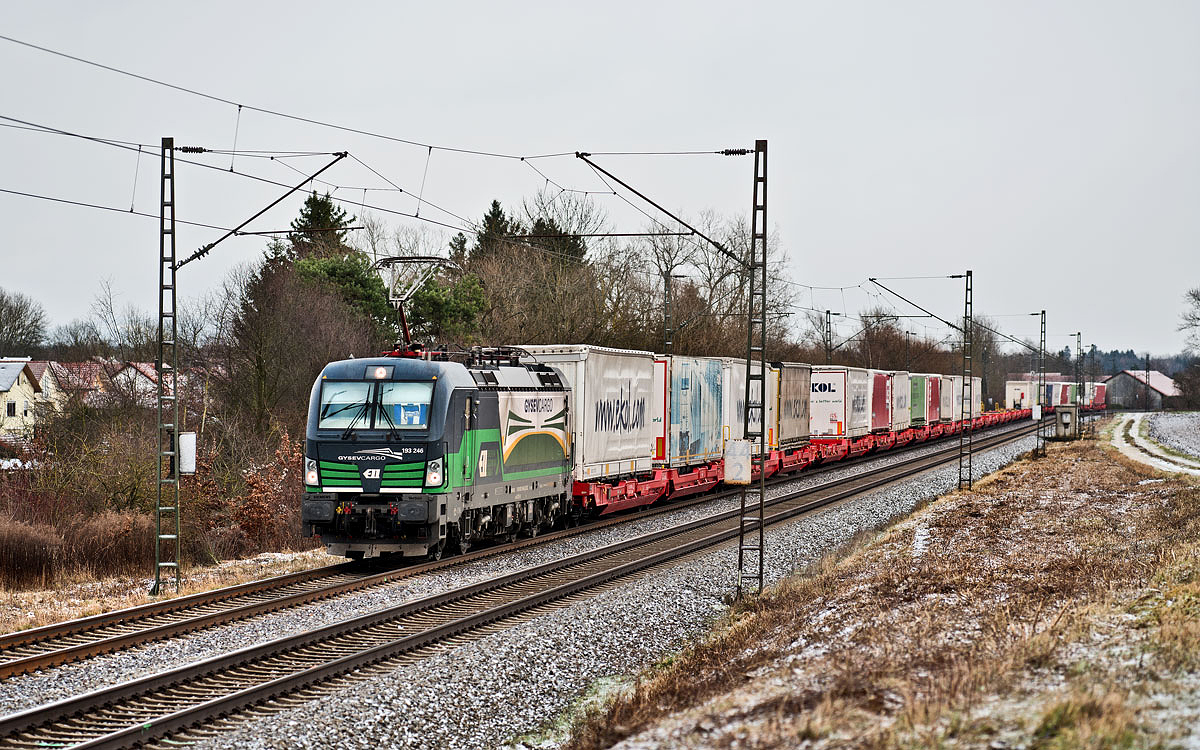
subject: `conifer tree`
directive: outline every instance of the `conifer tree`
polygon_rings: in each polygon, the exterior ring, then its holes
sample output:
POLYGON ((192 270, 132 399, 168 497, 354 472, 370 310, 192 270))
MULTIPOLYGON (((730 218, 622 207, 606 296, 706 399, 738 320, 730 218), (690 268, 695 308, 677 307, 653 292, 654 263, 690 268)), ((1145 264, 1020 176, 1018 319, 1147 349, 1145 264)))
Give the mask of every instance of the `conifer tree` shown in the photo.
POLYGON ((323 256, 345 253, 350 249, 346 242, 347 229, 355 219, 334 202, 328 192, 321 196, 314 190, 306 199, 300 211, 299 217, 291 222, 291 232, 287 235, 291 245, 290 255, 292 260, 316 255, 323 256))

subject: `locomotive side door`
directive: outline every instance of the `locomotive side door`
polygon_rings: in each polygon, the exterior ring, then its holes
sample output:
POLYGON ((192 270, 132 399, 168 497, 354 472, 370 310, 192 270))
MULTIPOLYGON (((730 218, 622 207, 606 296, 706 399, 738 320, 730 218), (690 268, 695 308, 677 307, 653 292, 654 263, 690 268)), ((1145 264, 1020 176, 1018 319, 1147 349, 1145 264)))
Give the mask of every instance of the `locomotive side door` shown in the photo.
POLYGON ((467 392, 464 402, 464 408, 462 418, 463 434, 460 451, 460 459, 462 463, 462 477, 464 490, 473 494, 476 472, 476 465, 478 453, 478 400, 475 392, 467 392))

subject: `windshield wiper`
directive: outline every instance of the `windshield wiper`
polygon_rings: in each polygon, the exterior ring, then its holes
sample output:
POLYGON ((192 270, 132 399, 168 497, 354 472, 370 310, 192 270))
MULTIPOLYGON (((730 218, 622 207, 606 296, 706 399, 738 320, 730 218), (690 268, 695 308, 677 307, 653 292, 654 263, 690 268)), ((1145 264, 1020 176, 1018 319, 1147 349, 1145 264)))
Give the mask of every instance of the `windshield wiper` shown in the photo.
POLYGON ((388 436, 391 440, 399 442, 401 438, 385 404, 379 404, 380 412, 386 420, 389 426, 388 436))
POLYGON ((354 406, 361 406, 361 410, 355 416, 342 434, 341 438, 343 441, 350 439, 353 435, 353 431, 356 424, 367 413, 370 401, 369 395, 364 401, 344 408, 351 408, 354 406))

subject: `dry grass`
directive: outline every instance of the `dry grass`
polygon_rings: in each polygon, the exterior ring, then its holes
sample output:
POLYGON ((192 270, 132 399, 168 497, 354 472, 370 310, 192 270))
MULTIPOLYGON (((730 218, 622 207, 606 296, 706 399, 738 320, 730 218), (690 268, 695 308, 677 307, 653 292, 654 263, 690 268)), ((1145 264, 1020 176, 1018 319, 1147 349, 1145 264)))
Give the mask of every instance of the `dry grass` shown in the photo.
MULTIPOLYGON (((143 604, 157 599, 146 594, 152 579, 142 577, 112 576, 98 578, 79 572, 59 581, 51 588, 0 592, 0 632, 10 632, 143 604)), ((320 549, 297 553, 265 553, 255 557, 187 571, 180 596, 340 562, 320 549)), ((172 597, 177 594, 170 588, 163 596, 172 597)))
POLYGON ((884 748, 987 745, 1000 736, 1028 746, 1116 748, 1145 745, 1148 736, 1127 683, 1141 679, 1134 670, 1119 684, 1109 683, 1131 642, 1116 636, 1109 651, 1090 653, 1087 646, 1111 630, 1143 625, 1157 670, 1194 669, 1200 656, 1199 491, 1179 480, 1138 485, 1149 473, 1143 466, 1114 460, 1091 442, 1051 446, 1049 459, 1012 465, 970 492, 945 496, 908 520, 783 582, 750 606, 733 613, 716 633, 578 724, 569 746, 574 749, 605 747, 637 733, 649 744, 701 747, 790 747, 804 741, 820 746, 884 748), (1128 614, 1134 601, 1141 601, 1137 619, 1128 614), (1146 600, 1147 588, 1167 592, 1146 600))
POLYGON ((48 524, 23 522, 10 519, 0 522, 0 588, 15 589, 51 585, 65 575, 76 574, 98 576, 119 574, 134 570, 153 569, 154 520, 143 514, 132 512, 104 511, 90 516, 80 515, 67 520, 57 528, 48 524))

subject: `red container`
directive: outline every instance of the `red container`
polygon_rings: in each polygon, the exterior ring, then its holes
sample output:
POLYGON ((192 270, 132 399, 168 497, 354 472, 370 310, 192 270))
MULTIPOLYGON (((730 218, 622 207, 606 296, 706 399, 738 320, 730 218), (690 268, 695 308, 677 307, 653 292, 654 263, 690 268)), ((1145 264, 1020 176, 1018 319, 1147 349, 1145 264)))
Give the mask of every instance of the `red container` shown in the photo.
POLYGON ((940 391, 942 379, 941 376, 932 375, 927 378, 926 397, 926 424, 931 425, 940 421, 941 417, 940 413, 941 399, 940 391))
POLYGON ((869 371, 871 402, 870 432, 889 432, 891 427, 891 377, 886 373, 873 371, 869 371))

